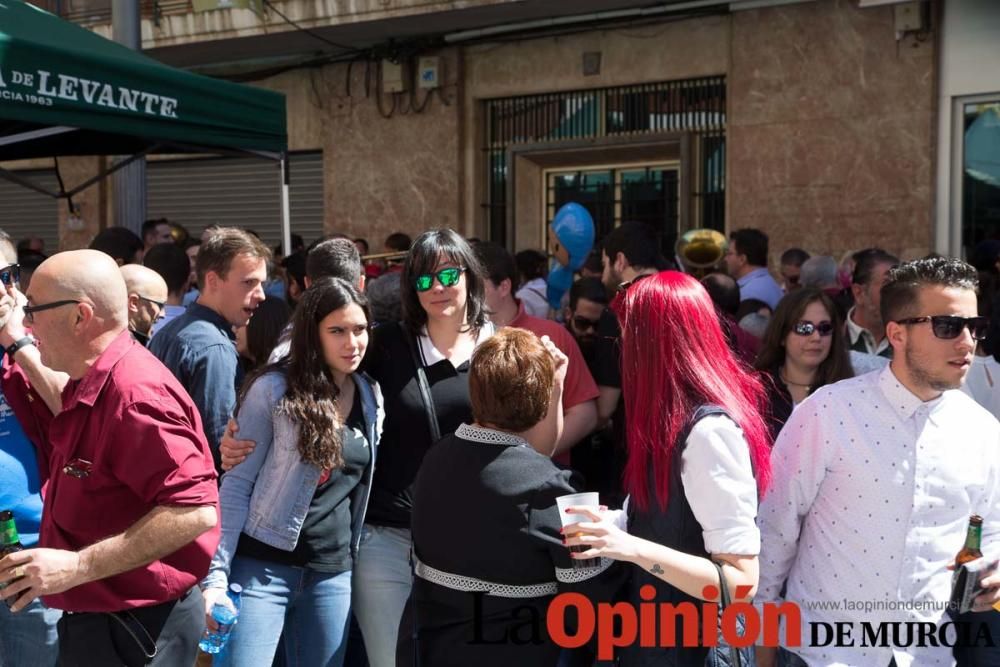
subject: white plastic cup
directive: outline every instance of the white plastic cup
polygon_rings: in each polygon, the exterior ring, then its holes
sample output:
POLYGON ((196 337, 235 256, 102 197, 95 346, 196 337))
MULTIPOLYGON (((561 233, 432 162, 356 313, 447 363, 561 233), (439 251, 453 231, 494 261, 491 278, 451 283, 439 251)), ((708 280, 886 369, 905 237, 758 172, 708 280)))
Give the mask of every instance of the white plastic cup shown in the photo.
POLYGON ((585 492, 583 493, 571 494, 557 497, 556 501, 560 514, 561 521, 563 527, 576 523, 584 522, 591 520, 586 515, 566 512, 567 507, 582 506, 592 507, 596 510, 600 507, 599 494, 596 492, 585 492))
MULTIPOLYGON (((600 506, 599 495, 596 491, 559 496, 556 500, 563 528, 578 523, 591 521, 587 515, 575 513, 566 513, 568 507, 581 506, 591 507, 596 511, 600 506)), ((588 559, 572 559, 574 569, 584 569, 598 567, 601 561, 598 557, 588 559)), ((582 553, 590 548, 585 545, 574 545, 567 548, 572 552, 582 553)), ((569 537, 569 533, 564 533, 569 537)))

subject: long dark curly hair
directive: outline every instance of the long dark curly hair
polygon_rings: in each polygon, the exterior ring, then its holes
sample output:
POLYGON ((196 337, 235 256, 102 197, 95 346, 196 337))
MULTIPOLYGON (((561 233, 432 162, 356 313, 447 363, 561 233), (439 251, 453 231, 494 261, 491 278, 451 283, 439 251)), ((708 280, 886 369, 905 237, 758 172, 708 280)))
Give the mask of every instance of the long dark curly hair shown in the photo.
POLYGON ((332 312, 352 304, 358 305, 365 313, 366 321, 371 321, 367 298, 348 282, 340 278, 327 277, 316 281, 304 294, 293 315, 289 357, 277 363, 266 366, 247 379, 241 391, 241 400, 255 379, 268 372, 283 372, 286 377, 286 392, 275 410, 279 414, 285 414, 297 425, 299 433, 298 450, 303 461, 322 469, 336 470, 343 466, 341 431, 343 425, 338 415, 337 404, 339 392, 328 364, 324 356, 319 327, 320 322, 332 312))

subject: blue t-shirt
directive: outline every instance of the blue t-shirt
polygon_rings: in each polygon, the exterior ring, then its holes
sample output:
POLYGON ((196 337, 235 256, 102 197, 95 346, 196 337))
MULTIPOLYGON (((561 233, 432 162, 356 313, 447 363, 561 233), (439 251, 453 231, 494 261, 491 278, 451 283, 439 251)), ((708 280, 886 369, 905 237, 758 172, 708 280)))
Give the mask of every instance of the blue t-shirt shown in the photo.
POLYGON ((9 509, 13 511, 16 525, 22 544, 26 547, 34 546, 37 542, 42 510, 42 502, 36 452, 34 446, 27 437, 1 391, 0 394, 0 511, 9 509))

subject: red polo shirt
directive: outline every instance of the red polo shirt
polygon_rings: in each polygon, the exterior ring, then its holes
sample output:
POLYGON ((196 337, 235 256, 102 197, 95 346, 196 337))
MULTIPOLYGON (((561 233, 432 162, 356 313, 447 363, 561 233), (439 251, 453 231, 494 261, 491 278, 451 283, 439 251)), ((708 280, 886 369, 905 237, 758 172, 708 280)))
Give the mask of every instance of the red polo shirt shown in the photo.
MULTIPOLYGON (((218 512, 218 493, 215 470, 196 407, 171 372, 124 330, 110 345, 81 379, 70 381, 63 393, 63 410, 53 418, 48 430, 49 479, 44 502, 39 546, 77 551, 105 538, 122 533, 157 506, 214 506, 218 512), (89 470, 84 476, 73 476, 66 469, 89 470)), ((148 606, 177 599, 205 576, 219 540, 219 524, 215 528, 165 558, 115 576, 83 585, 60 594, 43 597, 48 606, 69 611, 109 611, 148 606)))
MULTIPOLYGON (((599 390, 588 368, 578 345, 570 332, 564 327, 553 321, 532 316, 527 314, 522 303, 518 301, 518 315, 507 325, 531 331, 539 337, 547 335, 561 352, 567 356, 568 362, 562 400, 564 411, 578 404, 595 399, 599 396, 599 390)), ((566 465, 570 465, 570 455, 568 451, 553 457, 553 460, 566 465)))

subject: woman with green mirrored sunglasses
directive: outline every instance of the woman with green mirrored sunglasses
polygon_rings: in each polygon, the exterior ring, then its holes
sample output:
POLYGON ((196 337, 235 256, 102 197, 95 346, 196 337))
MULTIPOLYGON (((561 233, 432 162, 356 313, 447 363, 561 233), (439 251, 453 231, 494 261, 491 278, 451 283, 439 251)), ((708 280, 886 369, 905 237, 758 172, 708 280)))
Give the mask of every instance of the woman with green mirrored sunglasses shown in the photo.
POLYGON ((417 292, 425 292, 433 288, 435 277, 442 287, 448 288, 453 287, 458 284, 462 274, 466 271, 465 267, 448 267, 440 270, 434 273, 425 273, 416 276, 414 280, 414 286, 417 292))
POLYGON ((403 322, 383 324, 374 329, 363 367, 379 384, 385 400, 385 419, 359 557, 354 571, 353 608, 363 633, 370 667, 393 667, 396 663, 397 628, 410 590, 410 524, 412 504, 411 489, 424 456, 440 437, 451 435, 459 425, 472 421, 468 382, 469 362, 476 347, 493 335, 494 327, 488 320, 485 305, 484 272, 470 244, 450 229, 428 231, 415 240, 406 259, 400 282, 403 322), (430 397, 431 410, 419 391, 418 367, 423 372, 430 397), (431 419, 440 435, 432 435, 431 419))

